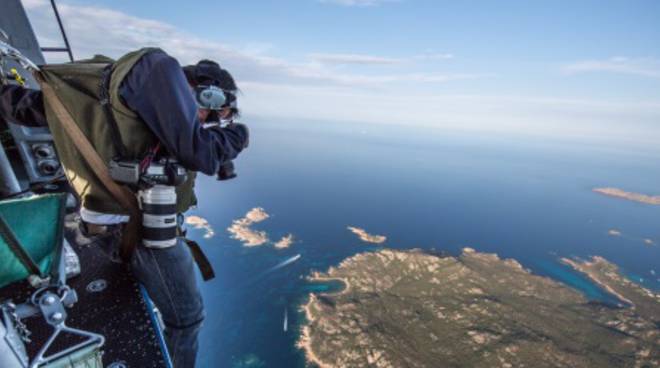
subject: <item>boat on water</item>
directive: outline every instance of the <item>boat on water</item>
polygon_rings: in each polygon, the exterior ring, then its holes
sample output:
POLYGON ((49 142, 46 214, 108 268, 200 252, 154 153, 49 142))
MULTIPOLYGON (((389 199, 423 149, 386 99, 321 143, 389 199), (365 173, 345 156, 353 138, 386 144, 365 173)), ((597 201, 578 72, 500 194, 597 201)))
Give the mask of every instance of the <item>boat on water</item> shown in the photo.
POLYGON ((285 307, 284 314, 283 331, 286 332, 288 331, 288 308, 285 307))

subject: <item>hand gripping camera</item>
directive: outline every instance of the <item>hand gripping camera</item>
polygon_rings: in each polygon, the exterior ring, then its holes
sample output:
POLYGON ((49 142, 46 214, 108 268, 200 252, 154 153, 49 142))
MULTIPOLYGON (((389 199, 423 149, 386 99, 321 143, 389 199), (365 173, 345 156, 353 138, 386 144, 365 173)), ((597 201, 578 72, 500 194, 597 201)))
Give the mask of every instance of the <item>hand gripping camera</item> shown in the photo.
MULTIPOLYGON (((226 161, 221 164, 219 169, 216 175, 216 179, 220 181, 224 181, 232 179, 237 177, 234 164, 232 161, 226 161)), ((204 129, 209 129, 219 127, 224 127, 233 124, 233 120, 221 120, 217 121, 214 121, 201 124, 204 129)))
POLYGON ((110 175, 115 181, 133 186, 138 188, 138 201, 143 214, 143 232, 142 241, 144 246, 152 248, 166 248, 176 245, 177 239, 177 213, 176 206, 177 202, 176 187, 184 182, 187 178, 186 170, 171 159, 165 159, 150 163, 145 169, 139 161, 111 161, 109 167, 110 175))

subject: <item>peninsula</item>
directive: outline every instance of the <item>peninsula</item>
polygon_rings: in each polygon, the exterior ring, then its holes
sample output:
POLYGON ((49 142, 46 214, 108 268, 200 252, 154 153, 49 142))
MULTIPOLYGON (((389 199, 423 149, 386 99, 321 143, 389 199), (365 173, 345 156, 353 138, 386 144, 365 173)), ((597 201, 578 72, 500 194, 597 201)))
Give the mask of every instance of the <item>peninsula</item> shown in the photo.
POLYGON ((621 189, 615 188, 594 188, 593 190, 594 192, 613 197, 624 199, 631 201, 647 204, 654 205, 660 205, 660 195, 651 196, 649 195, 625 191, 621 189))
POLYGON ((305 352, 308 362, 323 367, 660 367, 660 297, 623 277, 614 265, 601 258, 585 261, 564 259, 567 264, 585 274, 621 300, 623 308, 589 301, 579 292, 553 280, 531 274, 516 261, 500 259, 497 255, 480 253, 466 247, 460 256, 452 257, 430 254, 418 250, 408 251, 385 250, 358 254, 345 260, 325 273, 313 273, 311 280, 339 279, 347 285, 341 292, 330 294, 312 294, 304 307, 307 321, 302 330, 298 345, 305 352))

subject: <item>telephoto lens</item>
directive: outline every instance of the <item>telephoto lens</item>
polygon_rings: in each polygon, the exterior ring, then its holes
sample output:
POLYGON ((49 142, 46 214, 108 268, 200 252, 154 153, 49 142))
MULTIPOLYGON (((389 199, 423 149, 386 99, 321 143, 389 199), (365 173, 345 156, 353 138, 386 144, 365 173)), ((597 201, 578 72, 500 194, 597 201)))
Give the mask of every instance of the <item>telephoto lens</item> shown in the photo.
POLYGON ((174 186, 159 185, 155 185, 148 189, 140 190, 139 194, 143 217, 142 223, 143 223, 142 241, 144 246, 152 248, 166 248, 176 245, 177 239, 177 231, 176 192, 174 186))

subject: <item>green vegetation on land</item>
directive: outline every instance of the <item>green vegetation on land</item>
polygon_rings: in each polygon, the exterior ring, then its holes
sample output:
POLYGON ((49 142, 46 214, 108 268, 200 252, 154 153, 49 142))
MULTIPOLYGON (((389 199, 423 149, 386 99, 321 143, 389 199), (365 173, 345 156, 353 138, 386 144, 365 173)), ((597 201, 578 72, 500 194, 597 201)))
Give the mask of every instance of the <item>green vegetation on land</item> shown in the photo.
POLYGON ((346 289, 336 294, 312 294, 305 308, 307 319, 299 343, 309 361, 323 367, 635 367, 660 367, 660 296, 646 290, 622 277, 615 266, 600 258, 587 262, 564 260, 578 271, 583 272, 607 289, 633 305, 618 308, 588 301, 582 294, 548 278, 533 275, 514 260, 503 260, 492 254, 479 253, 467 248, 459 257, 441 257, 418 251, 383 250, 375 253, 362 253, 347 259, 326 273, 312 275, 313 280, 338 279, 346 283, 346 289))

